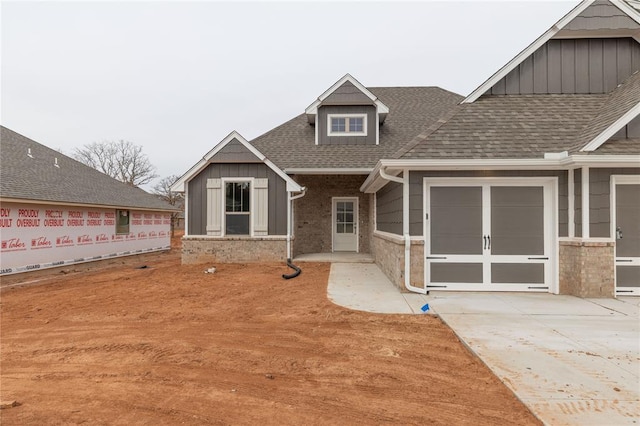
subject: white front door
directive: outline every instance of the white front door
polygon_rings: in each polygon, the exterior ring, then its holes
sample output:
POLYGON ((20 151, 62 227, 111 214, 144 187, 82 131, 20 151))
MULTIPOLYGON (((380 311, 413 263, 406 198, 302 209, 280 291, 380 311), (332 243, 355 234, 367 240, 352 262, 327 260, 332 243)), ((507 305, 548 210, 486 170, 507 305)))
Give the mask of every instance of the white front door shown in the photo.
POLYGON ((333 251, 358 252, 358 232, 357 228, 358 220, 358 198, 351 198, 337 197, 332 199, 332 229, 333 251))
POLYGON ((554 205, 552 195, 552 185, 547 182, 536 183, 525 180, 460 180, 438 181, 425 179, 425 280, 428 289, 476 291, 549 291, 553 276, 554 266, 552 249, 554 205))
POLYGON ((613 176, 613 183, 615 203, 615 211, 613 227, 613 231, 616 241, 615 251, 616 281, 616 295, 640 295, 640 177, 634 176, 613 176))

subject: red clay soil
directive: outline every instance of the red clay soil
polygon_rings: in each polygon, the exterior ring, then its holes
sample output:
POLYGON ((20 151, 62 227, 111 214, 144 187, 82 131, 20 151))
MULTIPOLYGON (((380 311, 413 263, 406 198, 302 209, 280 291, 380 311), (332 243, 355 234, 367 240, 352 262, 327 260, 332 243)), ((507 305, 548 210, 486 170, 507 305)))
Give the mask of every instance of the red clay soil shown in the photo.
POLYGON ((353 311, 332 304, 326 297, 329 264, 305 263, 300 277, 287 281, 280 276, 288 270, 280 264, 218 265, 215 274, 204 274, 207 265, 180 265, 179 248, 169 253, 148 255, 29 275, 3 278, 1 298, 1 401, 16 401, 20 405, 0 410, 1 425, 88 424, 94 425, 177 424, 258 424, 263 425, 300 424, 478 424, 541 424, 487 368, 461 344, 451 330, 437 318, 427 315, 382 315, 353 311), (12 284, 36 280, 27 286, 12 284))

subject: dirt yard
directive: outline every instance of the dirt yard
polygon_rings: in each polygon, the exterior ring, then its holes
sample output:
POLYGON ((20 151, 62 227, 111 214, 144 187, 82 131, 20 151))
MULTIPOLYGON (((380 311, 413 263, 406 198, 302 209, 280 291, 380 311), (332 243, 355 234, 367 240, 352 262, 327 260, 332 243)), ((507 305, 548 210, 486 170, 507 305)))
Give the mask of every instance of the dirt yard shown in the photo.
POLYGON ((540 424, 500 381, 458 341, 452 331, 432 316, 385 315, 356 312, 332 304, 326 297, 329 264, 302 264, 303 274, 287 282, 280 275, 289 271, 282 265, 220 265, 214 274, 203 273, 211 265, 181 266, 178 248, 169 253, 127 259, 3 279, 1 298, 1 401, 20 404, 0 410, 1 425, 87 424, 96 425, 251 424, 270 425, 301 424, 470 424, 540 424), (12 285, 23 281, 37 281, 26 285, 12 285))

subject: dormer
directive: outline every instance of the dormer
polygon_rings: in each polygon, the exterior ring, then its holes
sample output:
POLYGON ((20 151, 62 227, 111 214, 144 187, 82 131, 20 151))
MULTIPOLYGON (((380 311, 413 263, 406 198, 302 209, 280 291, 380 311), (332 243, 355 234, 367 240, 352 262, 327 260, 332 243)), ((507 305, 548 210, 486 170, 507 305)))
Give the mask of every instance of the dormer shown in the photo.
POLYGON ((349 74, 347 74, 328 89, 313 103, 305 110, 309 124, 315 126, 315 145, 379 145, 379 127, 384 121, 389 111, 388 107, 383 103, 370 91, 349 74))

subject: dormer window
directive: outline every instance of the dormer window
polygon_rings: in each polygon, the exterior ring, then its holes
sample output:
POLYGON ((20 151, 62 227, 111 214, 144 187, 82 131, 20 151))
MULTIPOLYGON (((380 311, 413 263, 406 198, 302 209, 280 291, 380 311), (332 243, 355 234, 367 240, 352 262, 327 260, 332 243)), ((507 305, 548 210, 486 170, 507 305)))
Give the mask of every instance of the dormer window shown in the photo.
POLYGON ((366 114, 328 114, 328 136, 367 136, 367 118, 366 114))

